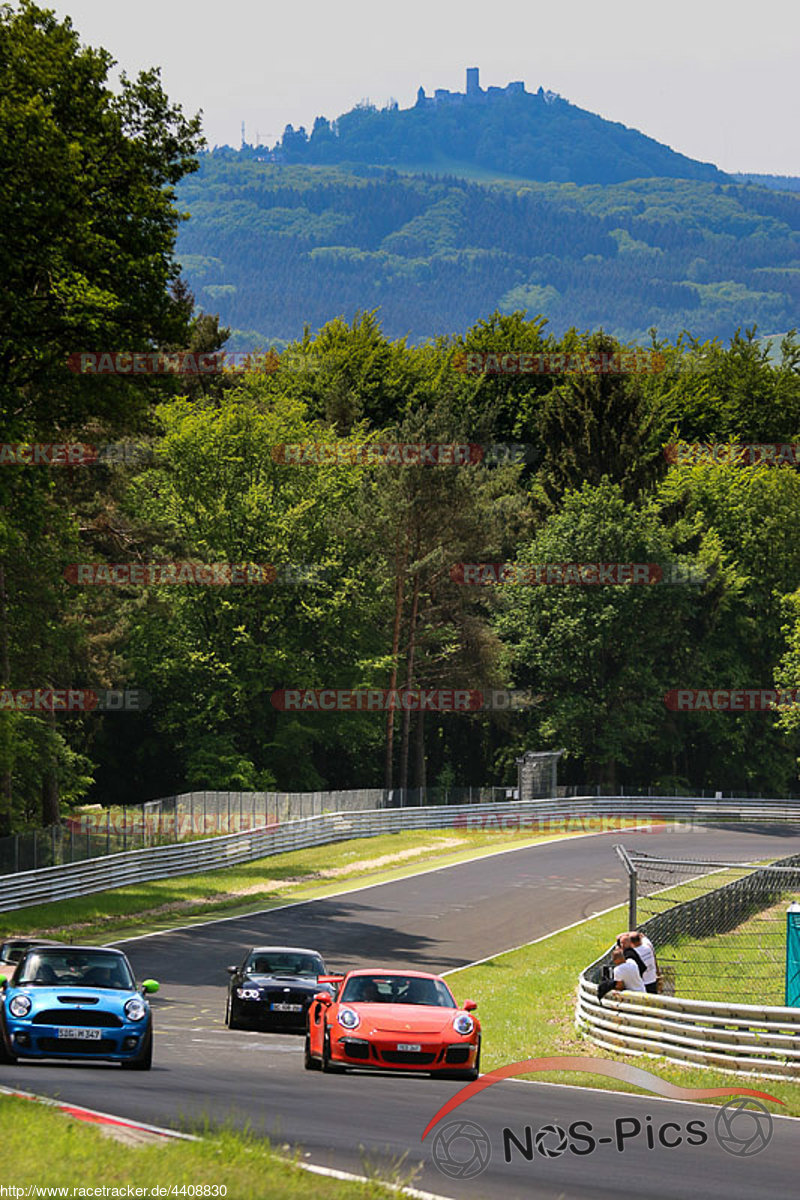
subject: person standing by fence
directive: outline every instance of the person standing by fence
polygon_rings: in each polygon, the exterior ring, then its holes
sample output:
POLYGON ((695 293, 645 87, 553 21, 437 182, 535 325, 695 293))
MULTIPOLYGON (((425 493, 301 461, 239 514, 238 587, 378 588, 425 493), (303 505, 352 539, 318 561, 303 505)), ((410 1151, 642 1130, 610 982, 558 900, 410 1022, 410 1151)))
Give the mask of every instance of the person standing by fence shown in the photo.
POLYGON ((637 992, 644 992, 645 988, 638 968, 633 958, 626 958, 625 953, 620 945, 615 945, 612 950, 612 978, 605 980, 598 985, 598 996, 601 1001, 608 992, 627 990, 637 992))
POLYGON ((633 949, 645 968, 642 974, 642 980, 645 990, 650 993, 656 993, 658 989, 658 968, 653 945, 650 939, 637 930, 633 930, 621 934, 618 940, 623 950, 633 949))

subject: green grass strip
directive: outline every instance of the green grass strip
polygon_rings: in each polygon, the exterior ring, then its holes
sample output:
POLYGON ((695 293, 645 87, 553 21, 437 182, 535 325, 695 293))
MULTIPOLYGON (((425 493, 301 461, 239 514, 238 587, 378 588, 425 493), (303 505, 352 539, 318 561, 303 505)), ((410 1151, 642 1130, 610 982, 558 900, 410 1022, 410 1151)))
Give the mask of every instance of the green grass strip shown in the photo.
MULTIPOLYGON (((206 1134, 199 1142, 166 1140, 131 1147, 107 1136, 98 1128, 70 1118, 56 1110, 32 1102, 0 1095, 0 1127, 3 1131, 3 1159, 0 1180, 5 1187, 74 1188, 76 1197, 82 1188, 119 1188, 124 1196, 128 1187, 147 1189, 169 1186, 184 1187, 183 1196, 202 1196, 196 1185, 210 1185, 227 1188, 227 1200, 306 1200, 311 1195, 324 1200, 396 1200, 397 1194, 373 1179, 363 1184, 310 1174, 273 1151, 268 1140, 249 1133, 237 1133, 230 1130, 206 1134)), ((413 1172, 397 1164, 394 1183, 408 1183, 413 1172)), ((370 1164, 364 1163, 364 1175, 370 1175, 370 1164)))

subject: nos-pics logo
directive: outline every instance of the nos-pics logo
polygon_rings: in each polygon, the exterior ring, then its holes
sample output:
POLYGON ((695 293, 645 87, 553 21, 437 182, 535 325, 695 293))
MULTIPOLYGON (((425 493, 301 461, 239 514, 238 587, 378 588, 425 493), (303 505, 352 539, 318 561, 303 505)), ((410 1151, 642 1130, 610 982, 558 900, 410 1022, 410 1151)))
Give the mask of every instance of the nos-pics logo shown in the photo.
POLYGON ((439 1170, 449 1178, 466 1180, 476 1177, 485 1171, 491 1159, 491 1145, 489 1136, 482 1126, 470 1121, 457 1121, 450 1123, 437 1132, 432 1145, 431 1154, 434 1163, 439 1170))
POLYGON ((538 1129, 528 1124, 502 1129, 502 1155, 504 1163, 556 1159, 565 1154, 583 1157, 604 1149, 619 1153, 633 1147, 662 1153, 682 1147, 691 1151, 715 1140, 722 1151, 739 1158, 753 1157, 768 1147, 773 1134, 773 1118, 761 1100, 784 1103, 775 1096, 747 1088, 694 1089, 677 1086, 641 1068, 628 1064, 582 1056, 556 1056, 517 1062, 495 1070, 464 1086, 436 1112, 422 1133, 422 1141, 436 1129, 431 1145, 431 1159, 439 1171, 450 1179, 470 1180, 484 1173, 492 1160, 491 1137, 485 1128, 473 1120, 457 1119, 441 1125, 442 1120, 475 1095, 502 1080, 544 1071, 576 1071, 599 1074, 626 1081, 666 1099, 694 1102, 713 1098, 733 1096, 705 1120, 699 1114, 688 1119, 684 1111, 677 1115, 683 1120, 664 1119, 665 1114, 617 1117, 601 1130, 586 1120, 573 1121, 565 1128, 555 1123, 544 1123, 538 1129))
MULTIPOLYGON (((535 1134, 529 1124, 515 1130, 505 1126, 502 1131, 504 1162, 558 1159, 567 1152, 583 1157, 606 1145, 622 1153, 631 1145, 646 1149, 674 1149, 681 1145, 698 1148, 710 1140, 702 1119, 692 1120, 684 1127, 671 1120, 655 1126, 647 1116, 644 1122, 635 1117, 621 1117, 613 1122, 613 1132, 604 1137, 596 1134, 590 1121, 574 1121, 566 1128, 550 1123, 542 1125, 535 1134)), ((450 1179, 468 1180, 475 1178, 486 1170, 492 1158, 491 1138, 485 1128, 474 1121, 461 1120, 448 1123, 437 1132, 431 1147, 431 1158, 438 1170, 450 1179)), ((759 1101, 747 1097, 732 1099, 717 1111, 713 1128, 717 1143, 727 1153, 740 1158, 752 1157, 767 1148, 772 1138, 773 1122, 770 1113, 759 1101)))

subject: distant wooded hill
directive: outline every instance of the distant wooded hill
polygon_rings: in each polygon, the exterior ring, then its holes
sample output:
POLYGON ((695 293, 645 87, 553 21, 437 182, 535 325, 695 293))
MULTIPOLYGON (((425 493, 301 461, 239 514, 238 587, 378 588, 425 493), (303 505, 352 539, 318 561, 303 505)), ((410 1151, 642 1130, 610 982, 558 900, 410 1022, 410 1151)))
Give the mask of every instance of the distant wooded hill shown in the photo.
POLYGON ((738 182, 751 182, 775 190, 782 190, 794 192, 800 192, 800 177, 792 176, 770 175, 747 173, 736 173, 730 177, 738 182))
POLYGON ((729 337, 734 328, 757 325, 763 333, 800 326, 800 198, 788 192, 732 182, 653 178, 603 185, 525 181, 484 183, 378 167, 281 166, 229 150, 203 155, 200 171, 180 184, 179 201, 192 214, 179 235, 178 256, 199 304, 238 331, 230 348, 248 348, 298 337, 307 322, 314 330, 334 316, 377 307, 385 333, 419 340, 464 329, 494 309, 545 314, 551 333, 560 334, 568 327, 603 328, 624 340, 644 341, 651 325, 672 339, 685 327, 698 337, 729 337))
POLYGON ((289 125, 272 152, 276 162, 328 165, 340 163, 441 168, 444 163, 455 163, 533 180, 583 183, 614 183, 637 178, 664 177, 714 181, 726 178, 713 164, 697 162, 635 129, 603 118, 542 89, 528 94, 521 82, 501 88, 480 89, 476 68, 467 75, 467 93, 438 92, 427 98, 421 88, 415 107, 400 109, 394 104, 381 109, 362 103, 332 122, 318 116, 310 135, 289 125))

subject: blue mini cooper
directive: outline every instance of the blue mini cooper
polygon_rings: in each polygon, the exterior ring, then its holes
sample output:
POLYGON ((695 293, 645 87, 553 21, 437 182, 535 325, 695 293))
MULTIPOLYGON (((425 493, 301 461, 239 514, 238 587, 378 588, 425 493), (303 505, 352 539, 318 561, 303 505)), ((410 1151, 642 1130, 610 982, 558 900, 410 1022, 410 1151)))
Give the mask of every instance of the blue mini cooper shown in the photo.
POLYGON ((137 986, 128 960, 122 952, 111 948, 35 945, 27 949, 18 964, 11 981, 0 975, 0 1063, 13 1063, 20 1059, 60 1058, 115 1061, 128 1070, 149 1070, 152 1063, 152 1013, 145 994, 157 991, 159 985, 150 979, 137 986))

